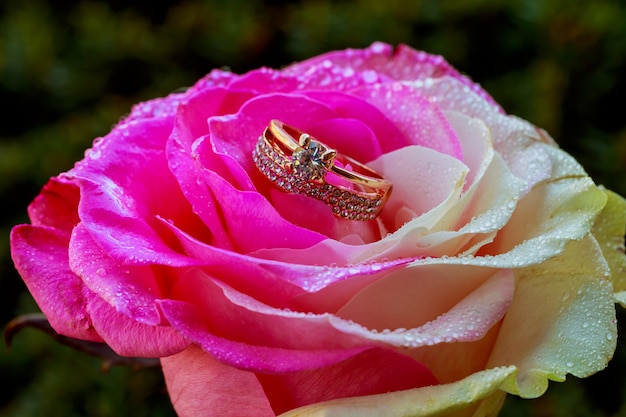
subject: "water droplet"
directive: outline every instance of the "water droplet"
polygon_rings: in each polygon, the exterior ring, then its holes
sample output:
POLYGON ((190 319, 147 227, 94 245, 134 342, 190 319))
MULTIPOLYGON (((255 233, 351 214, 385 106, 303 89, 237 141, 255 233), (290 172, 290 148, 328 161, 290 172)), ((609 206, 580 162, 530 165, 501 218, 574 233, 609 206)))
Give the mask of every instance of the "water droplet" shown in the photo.
POLYGON ((96 274, 99 276, 104 277, 106 274, 106 269, 102 268, 98 268, 96 271, 96 274))
POLYGON ((88 153, 89 158, 93 160, 95 160, 99 159, 101 155, 101 151, 98 149, 91 149, 88 153))

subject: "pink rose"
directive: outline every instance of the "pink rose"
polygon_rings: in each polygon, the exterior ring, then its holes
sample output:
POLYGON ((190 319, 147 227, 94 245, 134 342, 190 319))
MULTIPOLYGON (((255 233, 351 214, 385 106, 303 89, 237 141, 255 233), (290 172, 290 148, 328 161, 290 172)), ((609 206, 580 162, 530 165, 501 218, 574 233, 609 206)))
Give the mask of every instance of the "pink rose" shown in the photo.
POLYGON ((545 132, 503 111, 487 93, 440 58, 408 48, 375 43, 367 49, 333 52, 278 70, 264 68, 241 75, 215 70, 185 92, 139 104, 107 136, 100 138, 73 169, 50 180, 29 208, 31 224, 15 227, 10 238, 15 265, 56 332, 75 338, 106 343, 122 356, 160 357, 170 396, 179 416, 418 416, 462 409, 466 414, 487 415, 498 411, 506 392, 533 398, 545 392, 549 380, 562 381, 568 373, 582 378, 604 368, 614 352, 616 337, 614 291, 624 291, 624 257, 618 253, 624 230, 624 200, 595 185, 576 161, 557 147, 545 132), (338 218, 322 200, 281 190, 257 169, 251 156, 258 139, 272 118, 294 126, 380 173, 393 184, 393 192, 376 220, 360 221, 338 218))

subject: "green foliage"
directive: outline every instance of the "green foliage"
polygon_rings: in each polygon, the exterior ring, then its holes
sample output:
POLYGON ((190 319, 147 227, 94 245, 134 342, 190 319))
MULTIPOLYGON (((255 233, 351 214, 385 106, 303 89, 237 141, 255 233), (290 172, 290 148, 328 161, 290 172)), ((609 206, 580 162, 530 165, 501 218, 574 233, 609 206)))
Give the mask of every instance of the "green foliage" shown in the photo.
MULTIPOLYGON (((239 73, 261 66, 279 67, 329 50, 366 46, 378 40, 395 44, 402 43, 443 56, 486 88, 505 109, 546 129, 561 146, 578 158, 596 181, 626 196, 626 125, 623 101, 626 89, 626 4, 619 0, 598 0, 591 2, 516 0, 302 0, 298 1, 224 0, 191 0, 174 2, 79 0, 59 2, 40 0, 4 0, 0 5, 0 95, 4 104, 0 136, 0 189, 5 215, 0 226, 0 234, 7 236, 12 225, 27 221, 25 208, 49 177, 69 169, 96 137, 103 135, 136 103, 187 86, 213 68, 226 66, 239 73)), ((76 353, 29 329, 18 336, 10 353, 0 347, 0 368, 11 384, 0 396, 0 414, 15 416, 173 416, 157 370, 133 371, 120 367, 103 374, 96 359, 76 353)), ((610 369, 582 382, 571 378, 563 384, 554 384, 546 397, 532 401, 508 399, 504 416, 599 416, 626 413, 621 400, 626 394, 619 368, 624 369, 624 350, 621 346, 610 369)), ((5 323, 18 313, 37 310, 12 266, 6 238, 0 241, 1 322, 5 323)))

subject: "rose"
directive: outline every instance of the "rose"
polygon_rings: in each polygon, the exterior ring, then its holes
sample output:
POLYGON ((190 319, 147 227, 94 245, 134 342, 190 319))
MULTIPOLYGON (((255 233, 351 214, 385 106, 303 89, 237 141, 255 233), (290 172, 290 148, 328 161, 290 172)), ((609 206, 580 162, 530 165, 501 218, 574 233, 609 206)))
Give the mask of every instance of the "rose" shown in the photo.
POLYGON ((548 380, 563 380, 568 373, 582 377, 603 368, 614 352, 616 333, 613 291, 623 289, 625 259, 620 254, 624 229, 624 200, 595 185, 573 158, 558 148, 545 132, 522 120, 505 114, 487 93, 440 58, 402 46, 393 52, 388 45, 377 43, 367 49, 332 52, 279 70, 261 69, 241 75, 215 70, 185 92, 139 104, 105 138, 100 138, 73 169, 50 180, 29 208, 31 224, 15 227, 10 238, 15 265, 55 331, 72 338, 105 342, 121 355, 160 357, 172 402, 180 416, 360 415, 424 415, 457 410, 483 416, 498 411, 506 392, 532 398, 545 392, 548 380), (327 205, 306 195, 281 192, 253 165, 252 150, 270 119, 279 119, 308 133, 381 173, 395 188, 376 221, 351 221, 334 216, 327 205))

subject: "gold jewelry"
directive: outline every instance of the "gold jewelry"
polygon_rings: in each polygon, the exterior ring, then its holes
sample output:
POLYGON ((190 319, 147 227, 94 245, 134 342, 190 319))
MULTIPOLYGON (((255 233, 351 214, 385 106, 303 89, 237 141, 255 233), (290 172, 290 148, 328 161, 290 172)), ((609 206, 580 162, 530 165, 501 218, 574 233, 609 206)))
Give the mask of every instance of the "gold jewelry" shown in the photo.
POLYGON ((261 172, 281 189, 291 193, 302 193, 327 203, 335 215, 352 220, 372 220, 379 214, 392 189, 392 184, 375 171, 351 158, 341 154, 306 133, 273 119, 259 138, 257 145, 253 151, 253 160, 261 172), (330 173, 337 177, 332 180, 330 173))

